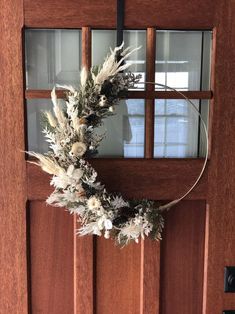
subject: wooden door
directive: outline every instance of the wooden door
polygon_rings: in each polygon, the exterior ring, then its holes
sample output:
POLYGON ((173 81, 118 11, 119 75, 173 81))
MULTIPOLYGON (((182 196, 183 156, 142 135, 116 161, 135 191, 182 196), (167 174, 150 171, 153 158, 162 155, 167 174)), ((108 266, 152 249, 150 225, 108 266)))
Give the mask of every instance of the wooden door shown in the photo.
MULTIPOLYGON (((1 143, 1 246, 1 291, 0 313, 27 313, 60 314, 80 313, 117 314, 151 313, 218 314, 227 309, 235 309, 235 297, 223 292, 223 274, 225 265, 234 265, 235 259, 234 247, 235 243, 234 228, 235 215, 233 190, 235 186, 234 145, 233 127, 235 115, 233 101, 235 94, 233 86, 235 65, 234 44, 235 27, 233 19, 235 8, 234 1, 189 1, 183 0, 171 1, 166 4, 158 1, 126 1, 125 28, 130 29, 147 29, 147 80, 154 80, 154 65, 155 29, 213 29, 213 45, 211 90, 188 93, 190 98, 210 98, 210 160, 207 171, 197 187, 186 200, 168 212, 162 242, 158 243, 147 240, 120 250, 110 241, 93 237, 79 238, 74 235, 77 220, 62 209, 47 207, 44 201, 50 192, 49 177, 34 166, 27 164, 21 151, 25 149, 25 139, 24 98, 49 98, 49 92, 44 90, 24 92, 24 71, 23 28, 82 28, 82 52, 83 64, 90 65, 91 53, 91 28, 115 28, 116 1, 53 1, 11 0, 2 2, 0 26, 2 31, 0 59, 2 84, 1 123, 0 133, 1 143)), ((150 86, 147 92, 130 93, 129 97, 146 99, 145 159, 125 159, 91 160, 109 191, 119 191, 127 198, 142 197, 163 201, 177 198, 193 181, 199 172, 202 164, 202 159, 153 159, 154 110, 154 99, 177 97, 169 92, 155 92, 150 86), (115 168, 115 182, 112 178, 115 168)))

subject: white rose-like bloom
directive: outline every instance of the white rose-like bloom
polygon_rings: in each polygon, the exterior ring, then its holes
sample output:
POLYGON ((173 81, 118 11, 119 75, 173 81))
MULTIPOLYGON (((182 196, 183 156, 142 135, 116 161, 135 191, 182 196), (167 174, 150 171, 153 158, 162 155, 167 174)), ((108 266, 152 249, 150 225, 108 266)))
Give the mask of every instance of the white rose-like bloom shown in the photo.
POLYGON ((79 157, 83 156, 87 149, 86 145, 82 142, 75 142, 72 146, 70 153, 69 151, 70 156, 75 157, 79 157))
POLYGON ((94 196, 93 196, 89 198, 87 202, 87 205, 90 210, 92 210, 100 208, 101 204, 100 200, 94 196))

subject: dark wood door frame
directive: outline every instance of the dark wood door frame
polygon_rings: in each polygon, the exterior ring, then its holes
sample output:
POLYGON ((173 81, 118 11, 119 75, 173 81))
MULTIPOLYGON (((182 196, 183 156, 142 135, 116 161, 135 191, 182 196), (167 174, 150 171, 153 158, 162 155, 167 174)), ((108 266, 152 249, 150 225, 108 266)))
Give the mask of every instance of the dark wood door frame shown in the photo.
MULTIPOLYGON (((204 292, 203 314, 220 313, 224 309, 235 308, 235 300, 233 295, 223 293, 223 269, 225 265, 231 265, 235 263, 235 241, 234 230, 235 212, 234 207, 235 171, 234 156, 235 150, 234 121, 235 113, 234 108, 235 90, 233 85, 235 80, 235 25, 234 21, 235 11, 235 3, 231 0, 226 1, 200 0, 177 0, 171 1, 164 5, 159 1, 140 1, 126 0, 125 28, 145 28, 151 26, 156 26, 160 28, 197 29, 214 29, 214 44, 213 71, 212 89, 214 97, 212 103, 213 111, 211 135, 212 142, 210 163, 208 167, 208 179, 206 183, 206 195, 195 191, 194 199, 205 199, 208 205, 207 227, 206 232, 204 292)), ((0 57, 1 74, 2 82, 0 86, 2 98, 1 103, 1 126, 0 130, 1 150, 0 186, 1 194, 1 209, 0 213, 1 221, 0 256, 1 260, 0 275, 1 280, 0 291, 1 298, 0 311, 4 313, 27 313, 28 305, 27 299, 26 234, 26 201, 30 198, 32 186, 26 184, 26 163, 21 150, 24 150, 24 115, 22 57, 22 27, 80 28, 90 24, 98 27, 115 28, 115 1, 79 1, 79 7, 74 7, 74 1, 55 1, 9 0, 3 2, 1 11, 2 17, 0 21, 2 33, 0 57)), ((151 243, 147 242, 142 247, 142 262, 141 313, 151 314, 154 309, 148 309, 148 302, 159 288, 157 283, 152 292, 148 284, 149 271, 146 250, 151 253, 151 243)), ((77 246, 80 254, 87 254, 89 260, 89 250, 84 252, 83 244, 77 246)), ((90 307, 92 302, 91 288, 88 284, 88 296, 90 307)), ((154 276, 159 276, 159 270, 155 269, 154 276)), ((153 311, 158 311, 158 304, 153 311)), ((77 288, 77 294, 82 293, 77 288)), ((157 262, 157 257, 153 264, 157 262)))

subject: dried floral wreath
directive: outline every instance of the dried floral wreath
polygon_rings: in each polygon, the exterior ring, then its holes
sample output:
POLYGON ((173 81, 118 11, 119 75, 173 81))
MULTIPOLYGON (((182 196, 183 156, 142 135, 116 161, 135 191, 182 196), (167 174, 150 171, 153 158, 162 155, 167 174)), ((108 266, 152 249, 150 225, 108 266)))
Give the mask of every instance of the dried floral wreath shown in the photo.
POLYGON ((120 98, 124 98, 129 88, 133 88, 139 81, 141 77, 130 72, 123 72, 131 65, 123 62, 138 48, 132 50, 128 47, 122 52, 123 45, 116 47, 106 58, 102 66, 91 68, 90 72, 83 68, 80 77, 80 88, 76 90, 70 86, 60 86, 67 90, 66 95, 66 108, 63 109, 57 99, 54 87, 51 94, 54 114, 48 111, 43 113, 44 128, 43 132, 49 145, 50 150, 45 155, 29 151, 28 155, 38 158, 38 161, 31 161, 42 168, 46 172, 53 176, 50 183, 56 189, 47 199, 48 204, 60 207, 66 207, 70 213, 78 215, 81 227, 77 232, 82 236, 91 234, 115 239, 117 244, 124 246, 133 240, 138 243, 140 237, 149 236, 156 240, 160 240, 164 224, 162 212, 181 200, 179 199, 162 206, 151 200, 143 200, 139 201, 133 200, 125 201, 121 195, 108 193, 105 188, 97 179, 97 173, 87 160, 97 154, 99 145, 104 136, 97 135, 95 129, 102 124, 103 119, 114 114, 114 106, 118 105, 120 98))

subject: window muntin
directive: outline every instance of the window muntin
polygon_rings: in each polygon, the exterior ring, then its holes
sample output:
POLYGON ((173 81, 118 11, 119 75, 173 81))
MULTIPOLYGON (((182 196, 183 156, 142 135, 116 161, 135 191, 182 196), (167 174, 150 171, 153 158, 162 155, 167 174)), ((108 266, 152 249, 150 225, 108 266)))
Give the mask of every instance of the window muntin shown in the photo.
MULTIPOLYGON (((26 86, 29 91, 33 89, 49 90, 56 84, 70 84, 76 86, 79 82, 79 73, 81 66, 81 30, 33 30, 27 29, 26 34, 26 86)), ((211 31, 164 31, 156 31, 156 82, 165 83, 181 90, 205 90, 209 90, 211 42, 211 31), (190 49, 186 49, 190 42, 195 46, 194 54, 189 54, 190 49), (185 51, 181 48, 184 44, 185 51)), ((205 137, 200 124, 197 115, 190 110, 186 111, 187 106, 183 105, 184 100, 156 99, 155 104, 155 118, 154 157, 179 157, 199 157, 205 155, 205 137)), ((144 157, 145 135, 145 114, 145 107, 144 94, 140 94, 139 99, 133 99, 125 100, 117 109, 117 115, 106 120, 103 129, 107 128, 107 135, 101 145, 99 157, 144 157), (115 138, 117 145, 113 145, 111 138, 115 138)), ((48 147, 41 133, 40 116, 40 110, 52 108, 50 99, 34 99, 27 101, 28 127, 28 139, 29 149, 43 152, 47 151, 48 147)), ((135 53, 128 61, 137 61, 137 65, 132 65, 131 70, 136 73, 141 73, 145 81, 146 71, 146 30, 125 30, 124 35, 125 46, 131 46, 135 47, 141 45, 142 49, 135 53)), ((116 30, 91 30, 92 44, 91 48, 92 64, 98 64, 102 63, 110 47, 114 47, 116 40, 116 30)), ((209 109, 207 100, 198 99, 194 102, 202 114, 203 118, 207 122, 209 109)), ((144 89, 144 84, 140 84, 132 96, 138 98, 138 92, 144 89)), ((166 89, 156 88, 157 91, 166 89)))

